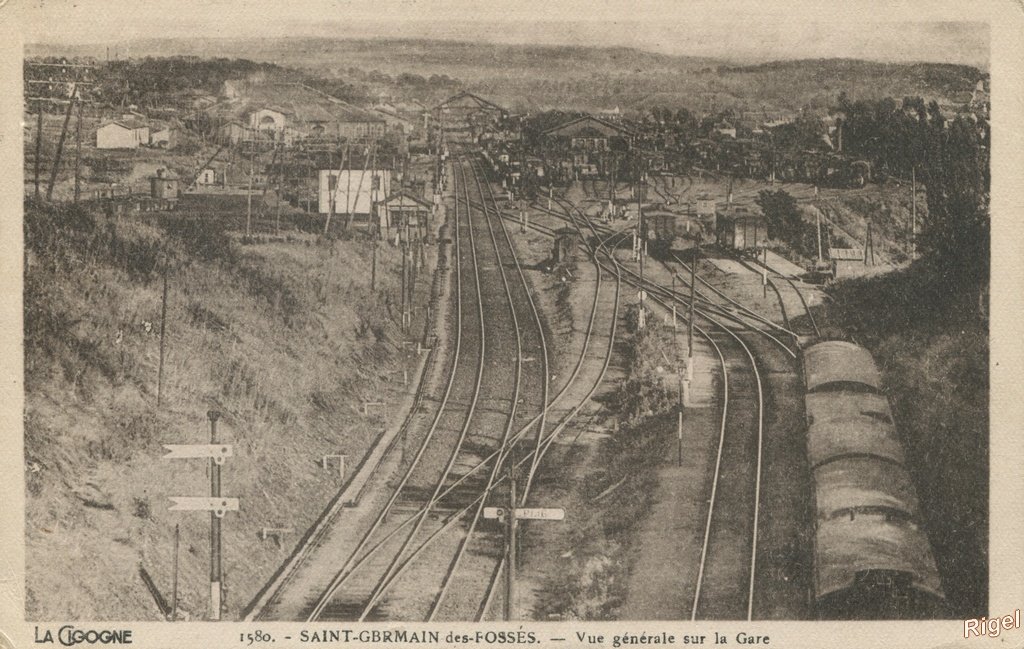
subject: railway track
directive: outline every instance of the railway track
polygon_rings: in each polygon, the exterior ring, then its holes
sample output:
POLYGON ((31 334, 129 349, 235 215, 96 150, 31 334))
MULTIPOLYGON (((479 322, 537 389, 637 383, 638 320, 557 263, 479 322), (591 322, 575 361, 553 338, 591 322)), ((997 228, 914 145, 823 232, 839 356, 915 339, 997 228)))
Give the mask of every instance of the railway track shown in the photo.
POLYGON ((791 277, 780 272, 760 260, 755 260, 749 263, 744 260, 740 262, 749 268, 753 265, 753 269, 756 273, 760 269, 766 272, 768 281, 778 296, 780 301, 780 305, 785 315, 785 305, 775 279, 782 279, 793 291, 797 295, 812 331, 806 335, 812 335, 816 339, 821 338, 820 330, 814 318, 814 316, 803 294, 791 277))
MULTIPOLYGON (((709 325, 707 329, 694 323, 694 330, 707 341, 719 359, 723 385, 719 437, 715 466, 711 479, 705 529, 691 609, 691 619, 753 619, 757 570, 761 483, 764 440, 764 388, 756 358, 740 333, 719 319, 694 309, 709 325)), ((601 248, 605 257, 628 282, 647 290, 653 302, 667 309, 682 302, 681 296, 660 285, 646 279, 642 282, 614 256, 614 251, 602 243, 601 248)), ((597 231, 583 213, 576 219, 574 207, 559 203, 584 237, 584 225, 597 237, 597 231)))
MULTIPOLYGON (((558 422, 551 431, 540 437, 528 470, 524 488, 519 497, 519 506, 525 506, 530 495, 534 477, 546 452, 565 428, 591 400, 603 381, 613 356, 620 307, 621 281, 617 276, 613 285, 604 278, 601 266, 591 257, 596 272, 594 296, 579 358, 564 386, 549 407, 550 412, 558 422), (589 381, 579 381, 582 370, 588 366, 593 379, 589 381), (601 335, 598 330, 608 329, 603 344, 596 344, 601 335), (602 327, 597 326, 599 317, 608 321, 602 327)), ((498 594, 497 586, 504 567, 504 556, 492 573, 478 620, 485 619, 492 609, 503 603, 504 594, 498 594)), ((477 185, 480 189, 485 211, 494 214, 504 233, 508 236, 496 199, 489 184, 480 184, 477 176, 477 185)))
MULTIPOLYGON (((768 329, 795 339, 799 337, 797 333, 768 319, 723 293, 698 274, 696 279, 714 293, 716 299, 699 289, 695 289, 696 297, 700 304, 694 311, 701 315, 713 315, 718 318, 730 321, 741 327, 750 327, 786 350, 791 357, 796 358, 795 348, 782 341, 768 329)), ((631 233, 632 229, 614 230, 601 224, 595 224, 580 211, 579 216, 587 221, 587 228, 596 240, 611 244, 613 236, 616 243, 620 243, 631 233)), ((668 299, 677 300, 688 300, 688 295, 678 290, 674 294, 668 286, 652 283, 645 279, 644 286, 649 290, 661 292, 668 299)), ((576 207, 566 207, 564 199, 557 199, 564 212, 560 214, 537 205, 533 206, 538 210, 561 219, 573 226, 573 222, 564 214, 570 212, 576 207)), ((639 274, 624 265, 620 270, 627 276, 633 278, 633 282, 639 287, 639 274)), ((688 274, 673 273, 684 288, 689 286, 688 274)), ((539 224, 531 223, 532 227, 553 236, 553 229, 539 224)), ((689 266, 675 254, 674 260, 689 273, 689 266)), ((583 231, 580 236, 587 238, 583 231)), ((504 215, 509 219, 514 217, 504 215)))
MULTIPOLYGON (((518 443, 522 435, 512 436, 513 428, 527 416, 528 408, 539 412, 542 426, 547 382, 546 346, 540 321, 525 286, 519 287, 520 294, 515 297, 505 269, 507 261, 487 219, 473 219, 470 210, 456 210, 456 243, 460 261, 468 248, 471 264, 460 264, 460 287, 470 284, 476 288, 466 294, 475 303, 480 344, 476 379, 468 406, 460 399, 466 411, 453 449, 439 443, 424 448, 408 481, 400 487, 408 507, 416 510, 398 551, 379 552, 377 557, 390 557, 382 572, 373 560, 362 573, 377 576, 372 589, 366 595, 366 579, 354 579, 350 572, 345 580, 345 599, 362 607, 358 620, 383 616, 374 610, 385 601, 389 602, 388 619, 430 619, 439 609, 474 538, 487 545, 494 545, 494 539, 476 533, 483 504, 497 483, 496 478, 507 453, 518 443), (523 391, 524 355, 529 352, 542 356, 528 381, 537 393, 528 395, 523 391), (534 341, 524 344, 527 323, 521 323, 517 313, 517 298, 532 311, 534 341), (467 511, 474 512, 467 528, 460 521, 467 511), (433 509, 444 498, 445 510, 436 514, 433 509), (453 509, 460 509, 460 516, 443 516, 453 509), (432 491, 426 500, 423 487, 431 485, 432 491), (437 570, 438 565, 448 565, 446 570, 437 570), (511 361, 515 371, 507 371, 511 361), (415 509, 424 499, 426 504, 415 509)), ((318 619, 334 593, 325 593, 308 619, 318 619)), ((473 331, 464 318, 455 323, 460 339, 473 331)), ((462 416, 457 407, 449 410, 453 419, 462 416)), ((468 195, 469 189, 465 181, 457 189, 468 195)), ((455 167, 464 174, 461 160, 455 167)))
MULTIPOLYGON (((501 467, 511 464, 527 474, 529 484, 545 452, 593 394, 603 378, 612 354, 618 305, 618 287, 614 293, 611 328, 606 345, 594 345, 595 325, 609 298, 597 287, 583 351, 572 375, 553 400, 548 401, 546 348, 542 324, 503 222, 484 213, 482 220, 470 218, 469 182, 460 162, 462 200, 456 202, 456 308, 453 355, 446 383, 435 414, 414 457, 406 463, 398 483, 343 562, 328 554, 327 561, 334 575, 308 602, 302 616, 309 621, 328 619, 482 619, 494 597, 494 586, 501 567, 493 548, 500 547, 493 530, 478 530, 480 511, 488 496, 504 483, 501 467), (509 379, 508 360, 517 363, 511 385, 485 376, 488 339, 516 340, 515 358, 491 358, 492 373, 509 379), (478 581, 460 576, 481 556, 496 564, 485 587, 472 594, 464 584, 478 581), (521 338, 528 325, 518 322, 513 294, 518 290, 519 308, 529 307, 536 338, 521 338), (486 320, 501 311, 500 297, 503 293, 509 315, 506 331, 486 320), (593 383, 577 381, 583 367, 599 361, 602 367, 593 383), (490 273, 493 279, 501 276, 504 291, 485 290, 479 277, 490 273), (448 452, 448 460, 440 471, 428 463, 428 454, 435 458, 448 452), (476 434, 501 420, 500 435, 476 434), (481 258, 485 248, 479 242, 484 231, 491 244, 488 259, 481 258), (547 426, 547 413, 558 405, 558 424, 547 426), (520 388, 527 382, 542 387, 531 397, 520 388), (505 276, 506 267, 515 267, 519 284, 505 276), (524 451, 515 459, 509 451, 519 443, 524 451), (524 376, 524 365, 534 367, 533 376, 524 376), (469 317, 469 306, 475 306, 476 318, 469 317), (541 353, 524 363, 531 351, 541 353), (476 356, 467 350, 475 347, 480 351, 476 356), (427 499, 425 485, 433 485, 427 499)), ((316 551, 323 543, 314 536, 301 554, 309 569, 317 568, 316 551)), ((273 602, 254 614, 253 619, 274 618, 279 609, 273 602)), ((480 201, 494 201, 492 194, 476 183, 480 201)))

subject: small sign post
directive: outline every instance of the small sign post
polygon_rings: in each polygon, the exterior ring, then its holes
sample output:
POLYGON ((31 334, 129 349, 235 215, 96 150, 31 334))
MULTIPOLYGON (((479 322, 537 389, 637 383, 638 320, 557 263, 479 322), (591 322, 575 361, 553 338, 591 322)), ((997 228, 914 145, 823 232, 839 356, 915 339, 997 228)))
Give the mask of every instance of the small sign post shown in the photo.
POLYGON ((517 520, 537 520, 560 521, 565 519, 565 511, 561 508, 527 508, 515 506, 516 495, 515 478, 510 471, 510 507, 485 507, 483 511, 483 517, 487 519, 496 519, 501 522, 505 523, 506 587, 504 606, 504 621, 510 621, 514 619, 513 604, 515 596, 516 536, 517 520))

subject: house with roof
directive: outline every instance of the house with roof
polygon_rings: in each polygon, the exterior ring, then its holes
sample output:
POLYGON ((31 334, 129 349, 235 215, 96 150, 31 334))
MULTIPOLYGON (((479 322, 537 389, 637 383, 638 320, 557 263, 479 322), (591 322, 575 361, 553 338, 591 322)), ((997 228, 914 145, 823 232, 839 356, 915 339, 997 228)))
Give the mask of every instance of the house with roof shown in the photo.
POLYGON ((852 248, 828 248, 828 256, 831 263, 833 277, 837 278, 855 276, 864 273, 866 264, 865 249, 858 247, 852 248))
POLYGON ((135 119, 119 119, 104 123, 96 130, 96 149, 135 149, 144 144, 148 144, 150 140, 150 131, 147 125, 135 119))
POLYGON ((567 147, 573 151, 594 152, 600 152, 612 150, 628 150, 634 142, 635 134, 630 130, 624 127, 590 115, 585 115, 548 129, 542 132, 542 136, 551 144, 567 147))
POLYGON ((384 201, 384 206, 388 219, 388 223, 393 227, 402 227, 407 225, 413 230, 409 235, 413 241, 421 236, 420 228, 429 226, 429 217, 434 206, 410 190, 404 189, 393 193, 384 201))
POLYGON ((482 115, 496 121, 508 115, 508 110, 488 100, 467 91, 463 91, 436 105, 433 110, 437 117, 453 118, 464 117, 471 115, 482 115))
POLYGON ((286 143, 296 140, 311 138, 331 140, 368 141, 385 136, 387 129, 387 122, 381 113, 360 108, 304 85, 295 83, 276 83, 257 86, 245 107, 249 128, 268 135, 275 134, 274 139, 284 137, 286 143))

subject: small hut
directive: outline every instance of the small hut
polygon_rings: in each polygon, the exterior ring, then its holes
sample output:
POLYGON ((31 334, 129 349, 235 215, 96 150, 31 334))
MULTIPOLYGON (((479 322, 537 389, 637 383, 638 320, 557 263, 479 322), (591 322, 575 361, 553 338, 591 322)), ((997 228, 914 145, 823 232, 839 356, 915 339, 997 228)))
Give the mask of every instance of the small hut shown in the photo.
POLYGON ((554 232, 555 237, 552 257, 555 264, 575 265, 575 253, 579 240, 579 236, 577 231, 568 227, 562 227, 554 232))

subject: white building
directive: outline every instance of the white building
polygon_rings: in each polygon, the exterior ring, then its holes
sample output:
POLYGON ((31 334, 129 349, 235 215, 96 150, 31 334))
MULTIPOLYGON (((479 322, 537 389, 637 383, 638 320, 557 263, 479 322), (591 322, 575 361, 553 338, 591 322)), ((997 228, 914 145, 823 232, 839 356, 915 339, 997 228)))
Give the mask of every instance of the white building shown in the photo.
POLYGON ((117 120, 101 125, 96 132, 96 149, 135 149, 141 145, 149 143, 150 135, 148 126, 134 121, 122 120, 117 120))
POLYGON ((219 184, 218 174, 214 169, 207 167, 200 171, 195 181, 195 184, 205 186, 219 184))
POLYGON ((352 170, 320 170, 319 174, 318 197, 319 213, 324 214, 330 213, 333 200, 334 214, 352 214, 367 217, 371 211, 371 203, 384 201, 391 193, 391 170, 372 170, 354 169, 352 170))
POLYGON ((284 111, 267 108, 263 108, 250 114, 249 119, 249 128, 257 130, 266 130, 281 131, 286 127, 287 115, 284 111))

